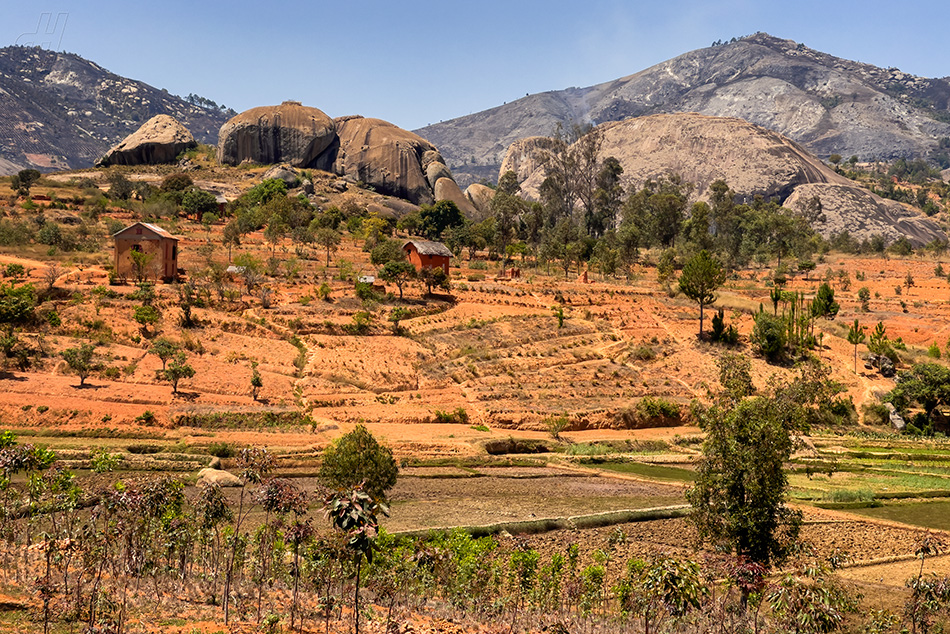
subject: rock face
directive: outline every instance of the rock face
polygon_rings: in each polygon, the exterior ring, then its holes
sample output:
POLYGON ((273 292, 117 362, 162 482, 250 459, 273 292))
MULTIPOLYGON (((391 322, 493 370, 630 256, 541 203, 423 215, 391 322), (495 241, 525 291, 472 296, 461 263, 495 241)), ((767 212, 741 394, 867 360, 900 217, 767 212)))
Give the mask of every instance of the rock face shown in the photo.
MULTIPOLYGON (((599 159, 612 156, 618 159, 624 170, 621 181, 625 188, 641 186, 645 181, 674 173, 695 185, 694 196, 705 200, 710 183, 722 178, 745 201, 751 200, 756 195, 778 199, 791 209, 817 195, 821 201, 826 220, 814 228, 826 236, 845 230, 859 240, 878 232, 892 239, 904 234, 913 242, 920 244, 945 235, 937 224, 908 207, 882 199, 858 187, 826 166, 796 143, 774 132, 738 119, 693 114, 656 115, 603 124, 599 129, 604 134, 599 159)), ((524 173, 524 165, 538 165, 530 150, 539 147, 523 141, 513 145, 511 156, 504 158, 503 167, 524 173)), ((536 167, 521 184, 526 197, 535 198, 544 176, 544 168, 536 167)))
POLYGON ((198 473, 197 484, 213 484, 222 487, 240 487, 242 484, 241 480, 235 475, 227 471, 210 468, 203 468, 198 473))
POLYGON ((267 170, 263 176, 263 180, 278 179, 284 182, 288 187, 292 187, 298 182, 298 176, 296 170, 286 165, 277 165, 267 170))
POLYGON ((495 194, 495 190, 485 185, 475 183, 466 188, 464 193, 474 206, 482 219, 488 216, 491 212, 491 202, 495 194))
POLYGON ((124 165, 149 165, 174 163, 181 152, 196 147, 197 143, 191 132, 171 116, 160 114, 150 119, 137 130, 111 149, 97 162, 95 166, 124 165))
POLYGON ((515 141, 508 149, 504 156, 498 173, 498 177, 512 170, 517 176, 521 183, 542 166, 538 158, 542 150, 549 149, 552 145, 551 138, 542 136, 533 136, 515 141))
POLYGON ((223 164, 236 165, 246 160, 264 164, 286 162, 295 167, 309 167, 336 139, 336 127, 334 121, 319 109, 305 106, 295 101, 285 101, 281 105, 257 107, 238 114, 220 128, 218 143, 218 161, 223 164))
POLYGON ((350 180, 370 186, 380 193, 405 199, 416 205, 431 204, 437 200, 450 199, 466 213, 474 213, 474 208, 456 184, 440 153, 432 144, 415 134, 380 119, 350 116, 331 119, 320 110, 303 106, 297 102, 284 102, 281 106, 254 108, 238 115, 222 126, 219 136, 218 161, 232 165, 247 161, 267 164, 285 162, 291 167, 278 172, 273 167, 264 178, 278 177, 288 182, 297 180, 292 168, 312 168, 333 172, 350 180))
POLYGON ((336 120, 339 144, 333 164, 333 172, 373 186, 380 193, 404 198, 418 205, 430 204, 437 199, 427 180, 422 165, 423 156, 428 152, 437 152, 434 146, 417 135, 379 119, 359 117, 345 117, 336 120))
POLYGON ((517 140, 531 136, 552 134, 556 124, 617 121, 650 114, 688 112, 741 118, 773 130, 802 144, 811 152, 824 158, 833 153, 869 160, 925 155, 934 148, 939 138, 950 136, 950 124, 938 121, 950 111, 950 78, 932 79, 916 77, 892 68, 884 69, 831 56, 792 41, 758 33, 724 45, 695 50, 629 76, 594 86, 534 94, 501 106, 416 130, 420 135, 437 145, 460 183, 473 176, 476 182, 484 165, 499 168, 507 147, 517 140))
POLYGON ((452 202, 468 217, 472 217, 476 214, 476 209, 472 203, 463 193, 451 176, 439 178, 436 182, 434 192, 437 201, 448 200, 452 202))

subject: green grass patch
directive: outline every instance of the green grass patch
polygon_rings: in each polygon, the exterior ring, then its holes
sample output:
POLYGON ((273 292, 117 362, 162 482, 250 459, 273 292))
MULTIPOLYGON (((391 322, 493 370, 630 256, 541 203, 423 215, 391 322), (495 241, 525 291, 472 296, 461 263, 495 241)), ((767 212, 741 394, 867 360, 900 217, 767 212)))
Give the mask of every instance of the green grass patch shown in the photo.
POLYGON ((922 527, 943 530, 950 530, 950 501, 935 501, 933 502, 916 502, 889 504, 875 508, 865 508, 854 510, 856 514, 874 518, 904 523, 922 527))
POLYGON ((618 462, 594 460, 583 460, 580 462, 601 469, 622 473, 647 477, 652 479, 690 482, 695 479, 695 472, 682 468, 636 462, 618 462))

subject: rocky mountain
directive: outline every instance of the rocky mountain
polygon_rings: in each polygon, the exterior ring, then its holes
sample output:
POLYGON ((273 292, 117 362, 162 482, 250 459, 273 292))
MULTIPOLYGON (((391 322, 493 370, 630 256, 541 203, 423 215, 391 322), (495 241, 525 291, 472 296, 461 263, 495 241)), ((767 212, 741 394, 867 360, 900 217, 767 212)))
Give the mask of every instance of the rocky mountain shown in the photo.
MULTIPOLYGON (((806 204, 817 196, 821 202, 824 220, 815 223, 815 229, 827 237, 846 230, 859 241, 878 233, 891 241, 902 235, 917 244, 924 244, 936 238, 947 239, 939 225, 911 207, 872 194, 834 171, 795 142, 775 132, 739 119, 684 113, 645 116, 601 124, 594 132, 601 135, 599 160, 614 156, 624 169, 620 180, 626 189, 674 172, 695 186, 694 197, 705 200, 710 184, 721 178, 746 202, 756 195, 780 199, 790 210, 806 204)), ((503 169, 517 172, 524 196, 536 199, 546 172, 536 157, 549 141, 547 137, 532 137, 513 144, 503 160, 503 169)))
POLYGON ((170 115, 187 127, 200 143, 216 144, 219 127, 234 113, 193 105, 180 98, 141 82, 118 76, 74 54, 59 53, 35 47, 0 47, 0 175, 13 173, 19 169, 31 167, 44 171, 92 166, 109 148, 136 130, 149 119, 160 114, 170 115))
POLYGON ((494 178, 508 147, 520 138, 551 134, 557 123, 600 123, 659 113, 695 112, 708 115, 740 118, 783 134, 823 159, 833 153, 869 160, 927 155, 940 137, 950 137, 950 78, 932 79, 916 77, 894 68, 884 69, 818 52, 796 42, 758 33, 729 43, 693 51, 629 76, 586 88, 575 88, 532 95, 492 109, 415 130, 439 148, 459 182, 465 184, 493 174, 494 178))

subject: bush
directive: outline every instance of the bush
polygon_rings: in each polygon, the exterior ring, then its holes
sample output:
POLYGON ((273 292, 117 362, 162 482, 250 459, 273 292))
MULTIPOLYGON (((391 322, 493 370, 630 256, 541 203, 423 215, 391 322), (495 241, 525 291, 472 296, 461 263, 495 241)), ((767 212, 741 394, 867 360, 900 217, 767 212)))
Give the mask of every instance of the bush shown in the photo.
POLYGON ((866 403, 862 406, 863 420, 865 425, 890 425, 890 417, 888 408, 884 405, 880 403, 866 403))
POLYGON ((398 473, 398 468, 390 449, 378 443, 364 425, 358 424, 353 431, 341 437, 325 450, 318 477, 326 486, 338 490, 348 490, 362 485, 362 490, 378 501, 386 501, 386 492, 395 485, 398 473))
POLYGON ((784 357, 787 340, 787 334, 785 324, 781 318, 769 314, 763 311, 758 313, 755 318, 755 324, 752 331, 751 340, 754 348, 771 362, 781 361, 784 357))
POLYGON ((236 451, 228 442, 215 442, 210 444, 207 449, 207 453, 212 456, 220 458, 230 458, 236 455, 236 451))
POLYGON ((636 407, 638 415, 644 419, 649 420, 653 420, 661 418, 672 419, 678 419, 680 416, 680 409, 678 405, 665 399, 657 397, 647 396, 639 401, 636 407))
POLYGON ((461 407, 459 407, 451 412, 436 410, 434 414, 438 423, 451 424, 455 423, 460 424, 467 424, 469 420, 469 416, 466 410, 461 407))

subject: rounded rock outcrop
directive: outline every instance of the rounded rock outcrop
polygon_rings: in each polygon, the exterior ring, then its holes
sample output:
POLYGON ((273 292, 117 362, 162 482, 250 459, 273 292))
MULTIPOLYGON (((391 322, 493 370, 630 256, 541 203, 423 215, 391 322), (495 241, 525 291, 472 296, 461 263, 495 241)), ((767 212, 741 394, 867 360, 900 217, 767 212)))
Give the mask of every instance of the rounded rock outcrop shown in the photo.
POLYGON ((418 205, 431 203, 435 200, 422 165, 423 156, 436 150, 433 145, 415 134, 379 119, 354 116, 338 118, 336 122, 339 144, 332 170, 336 173, 371 186, 380 193, 406 199, 418 205))
POLYGON ((285 162, 295 167, 310 167, 337 139, 335 122, 328 115, 316 108, 304 106, 298 101, 285 101, 281 105, 256 107, 238 114, 222 126, 219 133, 218 150, 218 161, 223 164, 237 165, 246 160, 263 164, 269 164, 285 162))
POLYGON ((103 167, 114 165, 149 165, 174 163, 182 152, 198 146, 191 132, 185 126, 169 115, 161 114, 150 119, 137 130, 107 152, 95 165, 103 167))
POLYGON ((450 177, 442 177, 435 182, 434 193, 436 201, 448 200, 456 204, 460 211, 468 217, 472 217, 476 211, 474 206, 468 198, 463 193, 455 181, 450 177))
POLYGON ((479 183, 476 183, 469 186, 464 192, 467 197, 482 216, 486 217, 491 214, 491 202, 495 194, 495 190, 490 187, 479 183))

